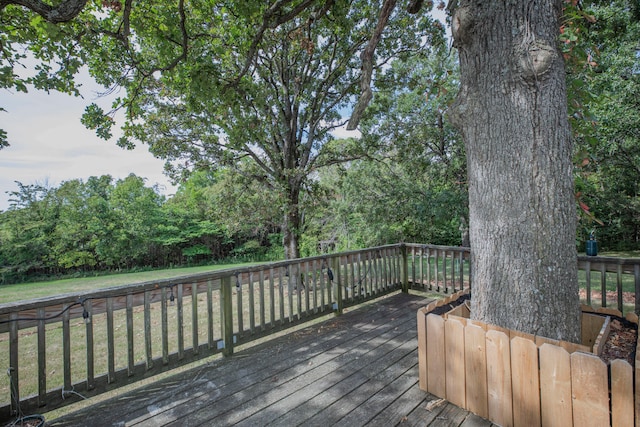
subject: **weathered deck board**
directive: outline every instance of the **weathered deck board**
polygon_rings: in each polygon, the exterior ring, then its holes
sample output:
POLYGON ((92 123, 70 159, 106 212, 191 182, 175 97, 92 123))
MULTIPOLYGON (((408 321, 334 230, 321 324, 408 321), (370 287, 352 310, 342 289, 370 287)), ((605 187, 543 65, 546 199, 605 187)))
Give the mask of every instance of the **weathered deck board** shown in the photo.
POLYGON ((446 402, 429 412, 425 404, 436 398, 420 390, 418 384, 416 310, 427 302, 417 295, 397 294, 369 305, 257 346, 237 351, 233 357, 226 359, 219 358, 204 365, 159 381, 129 393, 47 422, 52 426, 108 425, 129 426, 224 426, 228 425, 251 426, 315 426, 342 425, 352 427, 363 425, 378 426, 477 426, 490 427, 491 423, 446 402))

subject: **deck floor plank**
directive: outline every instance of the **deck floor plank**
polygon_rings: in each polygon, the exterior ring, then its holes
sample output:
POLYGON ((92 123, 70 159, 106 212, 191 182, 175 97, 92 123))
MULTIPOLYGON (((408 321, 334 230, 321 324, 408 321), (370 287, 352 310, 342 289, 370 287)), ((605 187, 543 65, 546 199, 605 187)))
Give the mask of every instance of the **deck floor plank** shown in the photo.
POLYGON ((240 349, 230 358, 217 358, 195 368, 158 381, 48 422, 49 426, 84 426, 93 418, 93 425, 120 426, 267 426, 388 426, 479 426, 488 427, 492 424, 447 402, 430 411, 426 409, 427 403, 436 398, 418 388, 417 347, 415 312, 428 301, 417 295, 395 294, 342 315, 254 346, 240 349))

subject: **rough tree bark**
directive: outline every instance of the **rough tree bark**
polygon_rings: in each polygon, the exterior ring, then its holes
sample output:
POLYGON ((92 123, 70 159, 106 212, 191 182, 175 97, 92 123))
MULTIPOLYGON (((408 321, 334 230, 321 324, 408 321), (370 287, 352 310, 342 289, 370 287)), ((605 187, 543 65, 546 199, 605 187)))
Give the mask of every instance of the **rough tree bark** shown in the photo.
POLYGON ((450 118, 462 131, 467 151, 473 282, 472 315, 476 319, 524 332, 576 342, 580 339, 580 321, 575 242, 576 220, 572 171, 572 145, 567 113, 564 63, 557 45, 562 0, 458 0, 450 3, 454 44, 460 52, 461 88, 450 118))

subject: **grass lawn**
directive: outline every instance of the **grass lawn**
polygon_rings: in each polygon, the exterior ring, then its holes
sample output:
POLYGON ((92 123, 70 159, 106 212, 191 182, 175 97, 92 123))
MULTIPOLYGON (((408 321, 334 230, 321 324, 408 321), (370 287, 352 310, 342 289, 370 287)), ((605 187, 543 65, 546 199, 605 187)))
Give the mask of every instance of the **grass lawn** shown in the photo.
POLYGON ((6 285, 0 285, 0 304, 5 303, 64 294, 73 292, 86 291, 143 282, 170 278, 206 272, 252 265, 257 263, 240 263, 236 264, 215 265, 148 271, 143 272, 115 274, 96 277, 56 280, 52 281, 6 285))

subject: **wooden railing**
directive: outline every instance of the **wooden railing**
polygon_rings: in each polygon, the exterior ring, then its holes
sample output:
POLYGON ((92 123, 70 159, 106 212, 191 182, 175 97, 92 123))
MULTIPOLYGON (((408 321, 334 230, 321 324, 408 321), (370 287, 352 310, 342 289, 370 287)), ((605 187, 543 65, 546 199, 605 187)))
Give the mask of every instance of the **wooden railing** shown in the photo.
POLYGON ((48 411, 98 394, 218 353, 232 355, 234 347, 331 313, 340 314, 343 309, 400 289, 406 290, 407 278, 403 244, 374 248, 171 279, 0 305, 0 365, 8 374, 8 381, 0 386, 0 422, 20 415, 48 411))
MULTIPOLYGON (((470 287, 470 248, 401 243, 386 246, 196 275, 0 305, 0 368, 7 372, 7 380, 0 384, 0 422, 11 419, 17 415, 48 411, 114 389, 215 354, 232 355, 235 347, 326 315, 341 314, 344 309, 398 290, 418 289, 449 293, 470 287)), ((579 257, 578 264, 586 278, 587 302, 596 302, 597 290, 592 281, 599 281, 601 290, 615 283, 613 299, 621 311, 639 310, 640 260, 597 257, 579 257), (621 295, 630 286, 634 288, 632 305, 625 305, 621 295)), ((607 306, 612 300, 603 299, 600 304, 607 306)))

